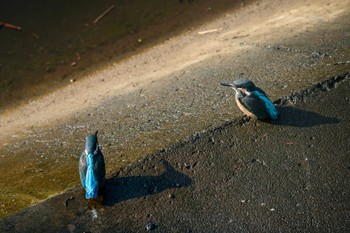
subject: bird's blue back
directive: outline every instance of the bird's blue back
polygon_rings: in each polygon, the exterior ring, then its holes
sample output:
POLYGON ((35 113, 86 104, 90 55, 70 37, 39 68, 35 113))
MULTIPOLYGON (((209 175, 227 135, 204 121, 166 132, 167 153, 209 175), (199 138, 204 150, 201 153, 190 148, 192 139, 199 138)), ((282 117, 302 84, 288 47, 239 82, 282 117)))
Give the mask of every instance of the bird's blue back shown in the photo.
POLYGON ((85 142, 85 150, 81 155, 79 161, 79 171, 82 187, 86 189, 86 199, 94 198, 98 196, 99 188, 103 187, 105 180, 105 167, 104 158, 102 153, 99 148, 97 141, 97 133, 90 135, 86 137, 85 142))

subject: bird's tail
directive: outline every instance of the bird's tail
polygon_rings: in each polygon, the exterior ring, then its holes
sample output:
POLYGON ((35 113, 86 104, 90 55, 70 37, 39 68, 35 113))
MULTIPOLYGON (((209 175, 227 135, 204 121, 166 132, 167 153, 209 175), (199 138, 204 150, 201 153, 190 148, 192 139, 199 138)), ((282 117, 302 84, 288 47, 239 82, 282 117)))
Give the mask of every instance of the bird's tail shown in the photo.
POLYGON ((88 199, 92 198, 96 198, 98 195, 98 183, 96 175, 94 173, 94 167, 93 158, 93 154, 88 154, 87 157, 87 168, 86 179, 85 183, 86 191, 85 197, 88 199))

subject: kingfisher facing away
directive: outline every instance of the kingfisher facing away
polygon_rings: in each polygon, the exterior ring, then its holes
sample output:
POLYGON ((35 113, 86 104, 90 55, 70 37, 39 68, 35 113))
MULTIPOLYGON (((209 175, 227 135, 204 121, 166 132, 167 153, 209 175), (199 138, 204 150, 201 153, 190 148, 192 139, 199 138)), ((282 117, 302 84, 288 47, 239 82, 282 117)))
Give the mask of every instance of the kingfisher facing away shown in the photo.
POLYGON ((81 183, 82 187, 85 188, 86 192, 85 197, 89 199, 98 197, 100 189, 103 187, 105 180, 105 164, 103 155, 99 148, 97 140, 97 130, 94 134, 90 135, 85 138, 85 149, 82 153, 79 160, 79 171, 81 183))
POLYGON ((249 80, 237 80, 232 83, 221 83, 221 85, 233 88, 236 92, 235 99, 236 97, 236 102, 241 111, 250 117, 254 118, 258 118, 260 120, 270 119, 275 120, 278 118, 279 114, 278 110, 276 109, 274 105, 269 99, 264 91, 259 88, 255 86, 253 82, 249 80))

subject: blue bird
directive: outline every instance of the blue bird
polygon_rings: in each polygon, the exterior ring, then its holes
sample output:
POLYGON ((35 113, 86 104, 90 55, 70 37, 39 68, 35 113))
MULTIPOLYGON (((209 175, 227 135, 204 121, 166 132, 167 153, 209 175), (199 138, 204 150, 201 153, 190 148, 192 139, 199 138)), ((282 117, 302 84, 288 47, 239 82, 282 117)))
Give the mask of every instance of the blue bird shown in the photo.
POLYGON ((249 80, 237 80, 232 83, 221 83, 221 85, 233 88, 236 92, 235 99, 236 97, 236 102, 241 111, 250 117, 259 119, 260 120, 270 119, 275 120, 279 117, 279 113, 264 91, 259 88, 255 86, 253 82, 249 80))
POLYGON ((79 160, 79 171, 81 183, 82 187, 85 188, 86 192, 85 197, 89 199, 98 197, 100 189, 103 187, 105 180, 105 164, 103 155, 99 148, 97 140, 97 130, 94 134, 90 135, 85 138, 85 149, 82 153, 79 160))

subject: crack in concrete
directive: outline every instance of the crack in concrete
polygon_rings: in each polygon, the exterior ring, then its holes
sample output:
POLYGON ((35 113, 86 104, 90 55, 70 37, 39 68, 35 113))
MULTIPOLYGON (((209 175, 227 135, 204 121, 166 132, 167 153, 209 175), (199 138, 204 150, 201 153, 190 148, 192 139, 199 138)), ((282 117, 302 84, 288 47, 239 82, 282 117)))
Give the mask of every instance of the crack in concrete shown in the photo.
POLYGON ((298 92, 294 92, 292 95, 282 97, 275 101, 274 103, 279 106, 284 106, 288 104, 289 103, 295 104, 298 102, 305 101, 308 97, 316 95, 321 92, 328 91, 332 89, 337 87, 340 83, 350 78, 350 73, 348 72, 341 75, 335 76, 329 79, 322 82, 316 84, 308 88, 298 92))

